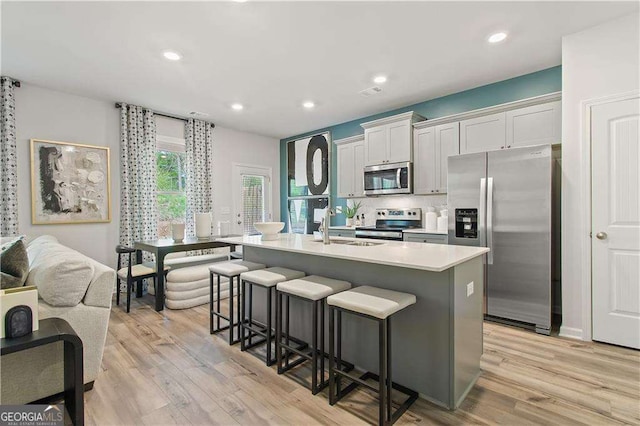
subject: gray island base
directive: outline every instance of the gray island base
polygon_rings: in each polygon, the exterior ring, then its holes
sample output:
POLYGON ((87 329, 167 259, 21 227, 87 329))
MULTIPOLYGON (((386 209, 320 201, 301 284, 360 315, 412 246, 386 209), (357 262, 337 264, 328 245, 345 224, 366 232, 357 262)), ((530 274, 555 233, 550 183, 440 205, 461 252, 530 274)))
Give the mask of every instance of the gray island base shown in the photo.
MULTIPOLYGON (((325 246, 308 236, 290 236, 283 234, 280 241, 262 242, 259 237, 230 238, 228 242, 242 244, 245 260, 304 271, 309 275, 319 275, 351 282, 353 286, 368 285, 414 294, 418 302, 393 316, 390 324, 392 329, 392 368, 394 381, 420 393, 421 397, 449 409, 457 409, 480 375, 480 359, 482 354, 483 300, 483 255, 488 249, 470 247, 455 251, 454 246, 403 242, 390 242, 374 247, 335 245, 325 246), (403 251, 422 251, 409 257, 402 255, 403 251), (382 265, 377 258, 383 255, 383 251, 389 254, 382 265), (461 250, 465 250, 463 256, 457 256, 461 250)), ((371 321, 345 314, 343 318, 343 359, 353 363, 360 369, 378 373, 378 326, 371 321)), ((311 340, 311 315, 309 305, 291 298, 291 334, 307 342, 311 340)), ((264 320, 266 314, 264 299, 266 292, 254 290, 254 318, 264 320)))

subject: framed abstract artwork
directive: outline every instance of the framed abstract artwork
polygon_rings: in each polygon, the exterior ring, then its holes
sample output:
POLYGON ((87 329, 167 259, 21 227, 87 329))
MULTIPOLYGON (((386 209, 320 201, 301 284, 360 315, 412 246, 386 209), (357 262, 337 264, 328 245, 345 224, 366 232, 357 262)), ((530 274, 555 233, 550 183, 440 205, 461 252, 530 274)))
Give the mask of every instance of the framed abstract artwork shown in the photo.
POLYGON ((287 185, 288 207, 288 228, 291 233, 313 233, 320 224, 316 222, 317 216, 329 205, 331 148, 331 134, 327 132, 287 142, 287 185))
POLYGON ((35 139, 31 139, 31 172, 32 224, 63 224, 111 222, 110 186, 110 149, 106 147, 35 139))

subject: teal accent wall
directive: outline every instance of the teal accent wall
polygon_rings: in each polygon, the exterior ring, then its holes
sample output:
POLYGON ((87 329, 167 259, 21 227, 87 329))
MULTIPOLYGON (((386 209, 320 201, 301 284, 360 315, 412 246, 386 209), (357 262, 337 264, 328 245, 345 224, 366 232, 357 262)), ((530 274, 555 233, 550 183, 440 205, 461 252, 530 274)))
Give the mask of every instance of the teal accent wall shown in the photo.
MULTIPOLYGON (((289 137, 280 140, 280 187, 281 220, 287 223, 287 184, 286 143, 290 141, 327 131, 331 132, 332 141, 364 133, 360 124, 366 122, 409 111, 414 111, 428 119, 432 119, 515 101, 559 91, 562 89, 562 78, 561 65, 551 68, 528 74, 419 103, 323 128, 302 134, 289 137)), ((346 200, 336 198, 337 188, 337 158, 335 144, 332 148, 330 169, 330 200, 332 206, 345 205, 346 200)), ((331 222, 335 225, 343 225, 345 220, 344 215, 337 215, 331 222)))

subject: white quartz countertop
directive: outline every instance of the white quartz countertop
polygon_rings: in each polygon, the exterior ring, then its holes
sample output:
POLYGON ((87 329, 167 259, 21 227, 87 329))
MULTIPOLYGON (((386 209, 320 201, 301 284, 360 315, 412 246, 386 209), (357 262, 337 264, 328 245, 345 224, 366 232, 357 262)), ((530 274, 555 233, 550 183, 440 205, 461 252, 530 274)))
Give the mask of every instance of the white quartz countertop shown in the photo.
POLYGON ((325 245, 311 235, 293 234, 279 234, 279 239, 272 241, 262 241, 260 235, 253 236, 218 238, 219 241, 240 245, 312 255, 330 257, 357 261, 438 272, 444 271, 450 268, 482 255, 488 252, 488 248, 410 242, 341 238, 332 238, 332 240, 365 241, 380 243, 374 246, 357 246, 342 244, 335 244, 325 245))
POLYGON ((424 228, 411 228, 413 229, 409 229, 403 230, 403 233, 409 233, 426 234, 448 235, 448 231, 440 232, 441 231, 432 230, 428 230, 424 228))

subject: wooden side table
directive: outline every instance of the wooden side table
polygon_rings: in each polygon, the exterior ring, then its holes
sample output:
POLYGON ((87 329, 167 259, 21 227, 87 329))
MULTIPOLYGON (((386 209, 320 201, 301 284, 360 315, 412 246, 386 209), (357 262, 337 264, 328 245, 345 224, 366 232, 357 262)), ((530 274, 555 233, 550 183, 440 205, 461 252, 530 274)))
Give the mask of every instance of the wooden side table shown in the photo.
POLYGON ((13 353, 60 341, 64 341, 64 404, 74 425, 84 425, 83 374, 83 343, 72 327, 64 320, 60 318, 49 318, 39 321, 39 330, 22 337, 8 339, 4 338, 0 339, 0 355, 4 356, 13 353))

